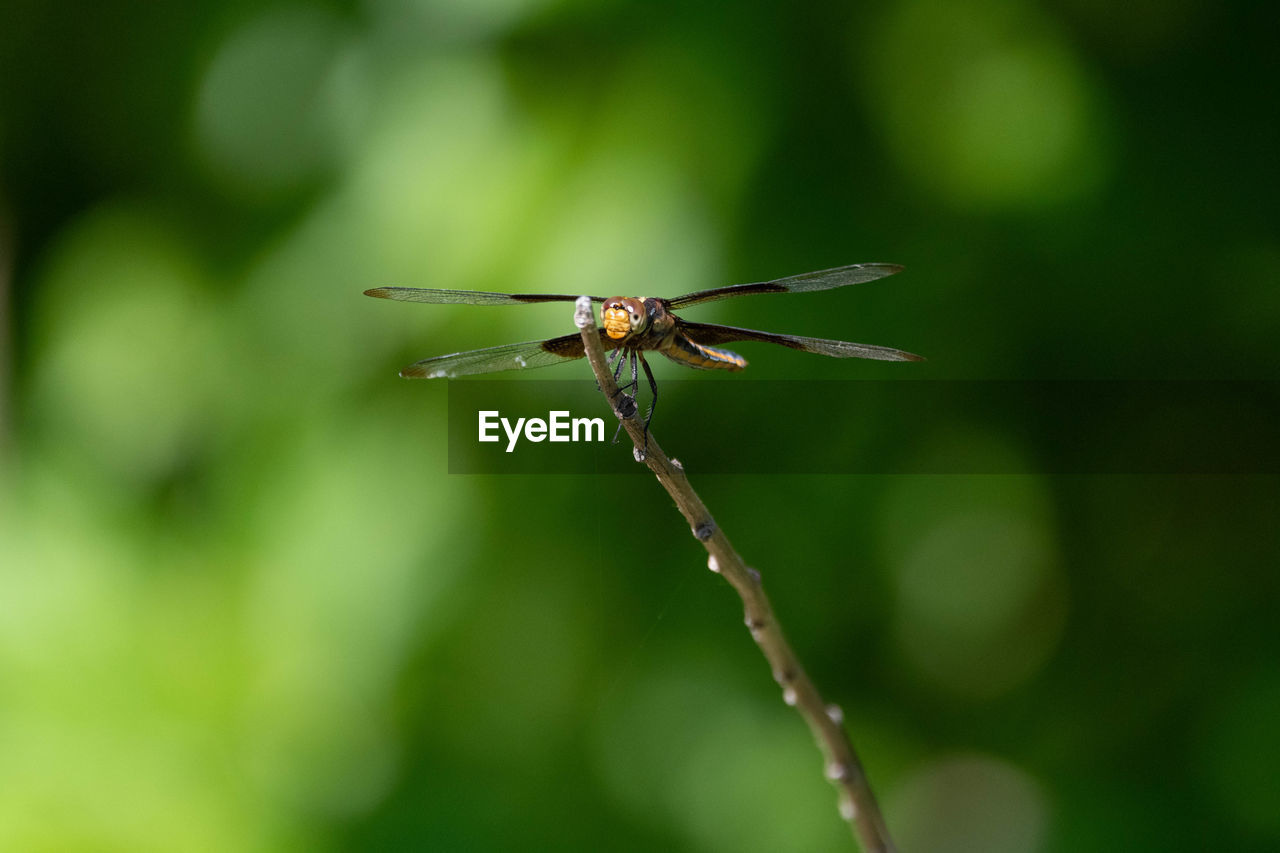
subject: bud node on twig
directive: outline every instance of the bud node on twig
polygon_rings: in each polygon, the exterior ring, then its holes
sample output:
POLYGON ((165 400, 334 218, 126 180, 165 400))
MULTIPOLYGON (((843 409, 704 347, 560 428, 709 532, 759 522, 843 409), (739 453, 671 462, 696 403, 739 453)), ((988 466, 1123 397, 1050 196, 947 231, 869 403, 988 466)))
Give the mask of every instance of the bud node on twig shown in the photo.
POLYGON ((847 821, 852 822, 857 818, 857 809, 855 804, 851 797, 846 794, 842 793, 839 799, 839 811, 843 819, 847 821))

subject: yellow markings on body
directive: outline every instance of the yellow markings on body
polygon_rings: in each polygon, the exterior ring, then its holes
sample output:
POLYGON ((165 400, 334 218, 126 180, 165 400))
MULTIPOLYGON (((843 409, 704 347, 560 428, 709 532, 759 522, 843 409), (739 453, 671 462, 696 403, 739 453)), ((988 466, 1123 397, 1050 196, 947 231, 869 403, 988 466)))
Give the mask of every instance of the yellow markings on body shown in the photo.
POLYGON ((669 349, 664 350, 668 356, 691 367, 706 369, 741 370, 748 366, 745 358, 733 352, 699 344, 686 338, 684 343, 675 342, 669 349))
POLYGON ((740 368, 745 367, 745 359, 735 353, 711 347, 695 344, 707 363, 719 367, 732 366, 740 368))
POLYGON ((608 336, 615 340, 624 338, 630 331, 629 315, 626 309, 622 307, 612 307, 602 310, 602 324, 608 336))

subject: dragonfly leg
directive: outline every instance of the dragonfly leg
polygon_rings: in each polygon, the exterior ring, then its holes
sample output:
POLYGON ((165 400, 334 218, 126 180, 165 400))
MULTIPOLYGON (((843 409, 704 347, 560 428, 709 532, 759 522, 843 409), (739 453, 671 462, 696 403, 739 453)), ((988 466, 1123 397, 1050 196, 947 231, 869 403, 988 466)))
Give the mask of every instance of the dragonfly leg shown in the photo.
POLYGON ((636 381, 634 359, 633 351, 629 350, 618 360, 614 373, 615 384, 619 382, 624 364, 629 360, 632 362, 632 380, 629 384, 620 386, 619 390, 624 392, 629 390, 633 390, 636 386, 636 381))
MULTIPOLYGON (((615 358, 619 355, 620 349, 611 349, 606 355, 606 364, 611 367, 613 366, 615 358)), ((599 381, 597 381, 597 390, 603 390, 599 381)), ((617 376, 615 372, 615 383, 617 380, 617 376)))
MULTIPOLYGON (((619 359, 614 378, 616 382, 620 376, 624 361, 630 361, 632 377, 631 382, 619 388, 619 392, 622 398, 619 403, 618 408, 622 415, 627 418, 633 417, 637 411, 635 394, 625 394, 626 389, 638 390, 638 378, 636 361, 638 352, 634 350, 628 350, 625 356, 619 359)), ((612 441, 613 445, 617 443, 623 425, 620 419, 612 441)))
MULTIPOLYGON (((613 374, 615 383, 620 383, 622 370, 628 359, 628 355, 621 349, 617 349, 610 352, 607 357, 607 362, 611 367, 615 358, 621 353, 623 353, 622 357, 617 359, 617 363, 613 374)), ((619 391, 625 394, 629 390, 636 384, 634 375, 632 382, 626 385, 619 385, 619 391)))
POLYGON ((651 402, 645 419, 644 430, 644 450, 647 451, 647 446, 649 426, 655 410, 658 393, 656 382, 650 367, 642 354, 639 354, 639 360, 643 368, 651 390, 651 402))

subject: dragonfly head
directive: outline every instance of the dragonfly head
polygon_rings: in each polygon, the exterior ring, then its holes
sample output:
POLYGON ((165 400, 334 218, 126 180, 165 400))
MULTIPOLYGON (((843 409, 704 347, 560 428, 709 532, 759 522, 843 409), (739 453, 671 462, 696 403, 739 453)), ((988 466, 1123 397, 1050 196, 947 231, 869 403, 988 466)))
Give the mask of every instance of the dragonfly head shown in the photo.
POLYGON ((602 324, 607 335, 613 340, 621 340, 632 334, 643 332, 649 323, 649 316, 641 299, 627 297, 614 297, 605 301, 602 308, 602 324))

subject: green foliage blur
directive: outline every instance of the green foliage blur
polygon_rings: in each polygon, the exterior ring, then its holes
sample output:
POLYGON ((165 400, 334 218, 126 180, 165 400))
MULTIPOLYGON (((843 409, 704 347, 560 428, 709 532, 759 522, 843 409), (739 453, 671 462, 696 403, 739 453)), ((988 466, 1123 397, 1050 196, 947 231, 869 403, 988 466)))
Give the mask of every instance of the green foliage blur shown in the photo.
MULTIPOLYGON (((395 371, 423 356, 571 332, 569 305, 493 308, 399 305, 361 296, 375 285, 661 296, 869 260, 905 263, 901 276, 833 293, 716 303, 694 319, 903 347, 929 356, 921 366, 842 362, 746 345, 752 378, 1274 379, 1280 369, 1280 184, 1274 8, 1264 3, 987 0, 790 4, 521 0, 71 4, 8 0, 0 28, 0 850, 806 851, 852 849, 807 730, 781 697, 742 623, 738 604, 659 487, 646 477, 449 476, 443 382, 402 382, 395 371)), ((683 459, 705 500, 764 582, 817 685, 840 706, 903 851, 1276 850, 1280 845, 1280 646, 1276 477, 1008 476, 698 476, 698 459, 683 459)), ((1028 453, 1016 434, 989 434, 938 410, 955 442, 1009 458, 1028 453)), ((876 428, 759 405, 761 422, 805 418, 819 444, 876 428)), ((679 456, 677 427, 717 429, 715 411, 661 409, 654 431, 679 456)), ((585 376, 582 362, 536 378, 585 376)), ((689 374, 662 362, 658 379, 689 374)))

